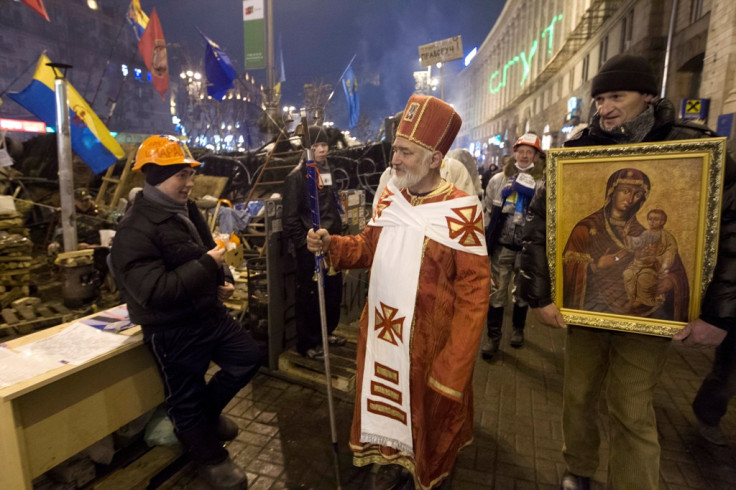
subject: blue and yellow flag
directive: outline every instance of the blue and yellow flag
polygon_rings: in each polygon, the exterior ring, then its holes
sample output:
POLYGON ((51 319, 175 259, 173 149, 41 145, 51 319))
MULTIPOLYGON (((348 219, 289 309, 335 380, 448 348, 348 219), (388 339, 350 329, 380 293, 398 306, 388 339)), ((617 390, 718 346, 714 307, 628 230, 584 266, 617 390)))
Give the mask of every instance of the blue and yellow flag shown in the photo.
POLYGON ((357 91, 357 81, 351 65, 346 70, 342 78, 342 84, 346 96, 349 113, 349 128, 354 128, 357 124, 359 116, 360 106, 357 91))
MULTIPOLYGON (((70 126, 72 150, 96 173, 101 173, 125 155, 124 151, 80 94, 75 90, 71 84, 67 82, 67 91, 70 116, 70 126)), ((50 127, 57 128, 54 81, 56 76, 53 69, 46 64, 51 62, 47 56, 42 55, 39 59, 33 79, 29 85, 20 92, 7 94, 10 98, 43 121, 50 127)))
POLYGON ((133 29, 137 39, 140 40, 149 22, 149 18, 142 9, 139 0, 131 0, 126 17, 133 29))
POLYGON ((275 92, 279 94, 281 93, 281 83, 286 81, 285 74, 282 46, 281 38, 281 34, 279 34, 277 45, 278 50, 277 57, 275 64, 276 72, 276 83, 274 87, 275 92))

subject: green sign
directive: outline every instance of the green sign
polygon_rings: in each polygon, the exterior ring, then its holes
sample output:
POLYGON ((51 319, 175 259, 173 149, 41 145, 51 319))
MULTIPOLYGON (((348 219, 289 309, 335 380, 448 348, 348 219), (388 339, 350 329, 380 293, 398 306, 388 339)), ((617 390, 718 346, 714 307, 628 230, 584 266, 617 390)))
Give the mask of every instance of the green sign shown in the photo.
MULTIPOLYGON (((522 62, 523 70, 520 86, 523 86, 531 70, 531 63, 538 50, 539 40, 535 39, 529 49, 528 53, 524 50, 506 62, 502 70, 496 70, 491 76, 489 82, 489 90, 491 94, 495 94, 503 87, 507 85, 507 74, 510 68, 517 63, 522 62)), ((553 54, 554 27, 555 23, 561 21, 563 16, 560 14, 553 18, 550 24, 544 29, 540 35, 541 39, 547 38, 547 50, 548 54, 553 54)))
POLYGON ((245 51, 245 70, 260 69, 266 69, 265 41, 265 27, 264 4, 263 0, 243 0, 244 43, 245 51))

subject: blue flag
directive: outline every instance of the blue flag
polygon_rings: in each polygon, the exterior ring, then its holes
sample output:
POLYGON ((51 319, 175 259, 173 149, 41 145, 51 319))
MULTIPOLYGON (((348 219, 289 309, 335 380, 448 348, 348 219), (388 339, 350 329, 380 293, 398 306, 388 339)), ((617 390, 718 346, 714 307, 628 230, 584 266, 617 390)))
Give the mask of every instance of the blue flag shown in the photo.
POLYGON ((221 50, 219 46, 200 31, 200 33, 207 43, 205 55, 205 74, 207 81, 207 94, 217 100, 222 100, 228 91, 234 87, 233 81, 237 76, 236 72, 229 58, 225 52, 221 50))
POLYGON ((346 96, 349 114, 349 128, 353 128, 357 125, 360 109, 359 100, 357 92, 357 81, 351 65, 346 70, 342 78, 342 84, 346 96))

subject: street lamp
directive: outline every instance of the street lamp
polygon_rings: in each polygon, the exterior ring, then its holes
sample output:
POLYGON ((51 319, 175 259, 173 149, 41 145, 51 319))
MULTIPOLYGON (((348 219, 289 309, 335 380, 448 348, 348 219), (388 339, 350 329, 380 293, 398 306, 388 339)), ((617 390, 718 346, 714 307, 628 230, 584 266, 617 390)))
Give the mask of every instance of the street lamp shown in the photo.
POLYGON ((184 82, 188 94, 191 100, 201 99, 205 98, 202 92, 203 83, 202 82, 202 76, 200 72, 196 72, 192 70, 187 70, 180 73, 180 77, 184 82))

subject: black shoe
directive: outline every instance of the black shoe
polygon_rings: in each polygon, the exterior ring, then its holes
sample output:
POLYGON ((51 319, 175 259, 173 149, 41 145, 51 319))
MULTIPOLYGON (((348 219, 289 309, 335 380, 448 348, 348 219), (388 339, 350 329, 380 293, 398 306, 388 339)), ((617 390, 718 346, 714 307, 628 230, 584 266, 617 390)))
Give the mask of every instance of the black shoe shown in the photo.
POLYGON ((488 360, 492 358, 499 350, 499 340, 495 339, 491 339, 489 336, 484 336, 481 346, 481 354, 483 359, 488 360))
POLYGON ((234 440, 237 436, 239 432, 239 428, 237 424, 231 419, 221 414, 218 419, 215 425, 215 432, 219 441, 225 442, 234 440))
POLYGON ((510 345, 515 348, 520 348, 524 343, 524 333, 523 329, 518 328, 514 328, 510 338, 510 345))
POLYGON ((311 359, 324 359, 324 351, 321 345, 307 350, 305 357, 307 357, 311 359))
POLYGON ((562 478, 560 485, 560 490, 590 490, 590 478, 574 474, 566 470, 562 478))
POLYGON ((228 457, 226 460, 221 463, 213 465, 199 465, 198 470, 199 476, 215 489, 220 490, 245 490, 248 486, 248 482, 247 477, 243 470, 239 467, 228 457))
POLYGON ((339 335, 334 334, 330 334, 328 337, 328 342, 330 345, 341 346, 345 345, 347 341, 348 340, 344 337, 339 335))
POLYGON ((403 487, 411 476, 409 472, 400 465, 392 464, 380 466, 375 465, 371 472, 371 490, 394 490, 403 489, 403 487))

